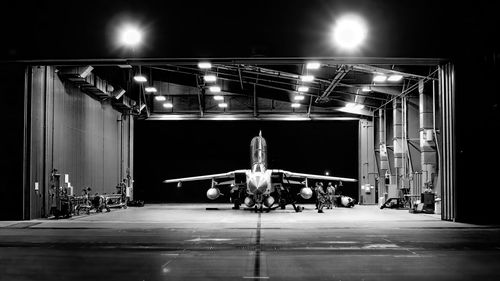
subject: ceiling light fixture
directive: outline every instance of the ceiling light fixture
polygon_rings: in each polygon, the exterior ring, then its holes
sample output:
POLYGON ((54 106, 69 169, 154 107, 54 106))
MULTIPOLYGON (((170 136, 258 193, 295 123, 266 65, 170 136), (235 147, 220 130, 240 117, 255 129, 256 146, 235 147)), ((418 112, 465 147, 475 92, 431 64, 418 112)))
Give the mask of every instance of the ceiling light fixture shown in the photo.
POLYGON ((147 82, 147 78, 145 76, 141 75, 137 75, 132 78, 137 82, 138 82, 142 83, 147 82))
POLYGON ((213 65, 209 62, 199 62, 198 65, 199 68, 202 69, 210 69, 212 66, 213 65))
POLYGON ((209 88, 210 92, 216 93, 221 92, 221 88, 218 86, 212 86, 210 87, 209 88))
POLYGON ((173 108, 173 104, 169 102, 167 102, 163 104, 163 107, 166 108, 173 108))
POLYGON ((298 108, 302 105, 299 103, 292 103, 291 106, 293 108, 298 108))
POLYGON ((378 74, 374 76, 373 79, 374 82, 385 82, 387 80, 387 76, 380 74, 378 74))
POLYGON ((220 103, 217 105, 221 108, 227 108, 228 106, 228 104, 226 103, 220 103))
POLYGON ((369 87, 362 87, 361 91, 364 92, 370 92, 371 90, 371 88, 369 87))
POLYGON ((155 100, 158 101, 165 101, 166 99, 166 97, 164 96, 158 95, 160 96, 155 96, 155 100))
POLYGON ((308 62, 306 65, 306 69, 319 69, 320 67, 320 63, 318 62, 308 62))
POLYGON ((204 78, 205 81, 208 82, 215 82, 217 79, 215 75, 205 75, 204 78))
POLYGON ((304 75, 300 77, 301 79, 301 81, 306 82, 310 82, 314 81, 314 76, 312 75, 304 75))
POLYGON ((294 100, 299 101, 301 101, 305 99, 305 96, 303 95, 296 95, 295 97, 294 95, 294 100))
POLYGON ((308 92, 309 88, 306 86, 302 86, 298 87, 298 92, 308 92))
POLYGON ((224 97, 220 95, 216 95, 215 97, 214 95, 214 100, 220 101, 224 99, 224 97))
POLYGON ((119 99, 124 95, 126 91, 124 89, 120 89, 116 91, 115 90, 114 96, 115 94, 115 99, 119 99))
POLYGON ((390 75, 387 79, 388 81, 393 82, 397 82, 401 80, 402 80, 403 76, 398 74, 392 74, 394 75, 390 75))
POLYGON ((154 87, 145 87, 145 91, 149 93, 153 93, 157 92, 157 89, 154 87))

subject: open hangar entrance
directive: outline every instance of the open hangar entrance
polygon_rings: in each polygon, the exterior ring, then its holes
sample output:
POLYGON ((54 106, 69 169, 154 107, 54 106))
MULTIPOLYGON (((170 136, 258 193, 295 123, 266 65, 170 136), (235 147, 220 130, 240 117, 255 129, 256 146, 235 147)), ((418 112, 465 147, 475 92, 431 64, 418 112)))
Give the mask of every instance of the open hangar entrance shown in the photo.
MULTIPOLYGON (((357 122, 357 171, 358 182, 356 195, 360 204, 375 204, 392 197, 408 196, 413 199, 426 189, 430 189, 441 203, 438 211, 444 220, 455 220, 454 127, 454 74, 453 65, 438 59, 338 58, 250 58, 246 59, 140 59, 50 62, 48 66, 28 66, 27 75, 26 135, 25 160, 24 219, 41 217, 48 204, 48 175, 55 168, 70 179, 63 182, 70 183, 77 192, 81 186, 92 185, 100 192, 112 193, 120 179, 127 179, 127 183, 140 199, 145 188, 135 178, 148 177, 134 173, 134 138, 140 138, 133 126, 150 122, 195 121, 204 126, 202 121, 225 122, 295 122, 357 122), (210 62, 210 67, 199 66, 199 62, 210 62)), ((155 146, 159 145, 154 138, 145 142, 155 146)))

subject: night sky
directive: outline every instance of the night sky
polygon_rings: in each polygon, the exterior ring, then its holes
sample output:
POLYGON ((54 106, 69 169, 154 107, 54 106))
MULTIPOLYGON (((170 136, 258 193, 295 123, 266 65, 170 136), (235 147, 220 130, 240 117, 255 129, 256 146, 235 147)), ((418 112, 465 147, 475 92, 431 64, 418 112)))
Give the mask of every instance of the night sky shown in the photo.
MULTIPOLYGON (((170 121, 138 121, 135 128, 135 193, 138 198, 159 202, 174 201, 190 201, 209 202, 205 195, 206 191, 210 186, 210 181, 183 184, 181 191, 177 191, 176 184, 162 184, 163 179, 228 172, 237 169, 250 169, 250 140, 261 131, 268 144, 268 164, 270 169, 283 169, 295 172, 312 173, 321 175, 328 171, 335 176, 358 178, 358 121, 319 121, 307 122, 285 121, 170 121)), ((342 192, 357 198, 357 183, 344 183, 342 192)), ((222 202, 229 202, 226 197, 222 202)))
POLYGON ((3 41, 0 45, 0 57, 6 59, 39 58, 95 58, 138 57, 168 57, 295 56, 344 56, 455 57, 473 54, 474 51, 489 52, 498 47, 494 34, 498 32, 499 18, 496 14, 495 1, 440 1, 424 0, 420 1, 324 0, 292 1, 279 0, 225 1, 125 1, 109 0, 65 1, 53 0, 49 1, 8 1, 2 8, 3 41), (329 33, 336 17, 347 12, 356 13, 365 18, 369 27, 368 40, 357 53, 343 53, 333 48, 330 40, 329 33), (132 52, 118 48, 115 43, 116 27, 125 22, 138 23, 146 32, 144 44, 132 52))

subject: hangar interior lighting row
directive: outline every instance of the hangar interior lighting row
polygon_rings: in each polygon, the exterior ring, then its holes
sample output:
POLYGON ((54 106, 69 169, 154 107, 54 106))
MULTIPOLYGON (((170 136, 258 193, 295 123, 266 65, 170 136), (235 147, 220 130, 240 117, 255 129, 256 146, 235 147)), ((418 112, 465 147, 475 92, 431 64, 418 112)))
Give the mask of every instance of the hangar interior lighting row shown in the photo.
POLYGON ((383 82, 387 81, 392 82, 398 82, 402 80, 403 78, 403 76, 399 74, 393 74, 388 76, 383 74, 375 74, 375 76, 373 78, 373 82, 383 82))
MULTIPOLYGON (((295 102, 291 104, 292 108, 298 108, 302 105, 298 101, 303 101, 306 97, 302 94, 309 91, 309 87, 305 85, 304 84, 313 82, 315 79, 314 75, 308 74, 305 75, 300 75, 300 79, 303 84, 297 87, 297 92, 299 93, 294 96, 294 100, 295 102)), ((316 70, 320 68, 321 67, 321 63, 316 61, 311 61, 313 62, 307 62, 306 64, 306 68, 308 71, 311 70, 316 70)))
MULTIPOLYGON (((221 108, 227 108, 228 104, 224 101, 224 96, 220 95, 214 95, 214 100, 218 101, 218 107, 221 108)), ((217 79, 216 75, 212 74, 205 74, 203 77, 204 81, 208 83, 214 83, 218 80, 217 79)), ((209 62, 199 62, 198 64, 198 68, 205 70, 211 69, 213 65, 209 62)), ((212 85, 208 87, 208 88, 211 93, 220 93, 221 91, 221 87, 217 85, 212 85)))

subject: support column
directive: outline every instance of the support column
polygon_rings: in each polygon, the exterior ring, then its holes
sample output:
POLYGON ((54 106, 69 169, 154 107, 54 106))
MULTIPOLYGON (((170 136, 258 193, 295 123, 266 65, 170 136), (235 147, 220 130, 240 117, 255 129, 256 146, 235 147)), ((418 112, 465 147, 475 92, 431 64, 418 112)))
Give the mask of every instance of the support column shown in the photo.
POLYGON ((359 185, 359 204, 376 204, 376 193, 375 188, 376 178, 378 174, 376 170, 376 162, 374 148, 374 130, 372 121, 364 120, 363 119, 359 121, 359 164, 360 162, 359 171, 360 178, 359 185))
POLYGON ((379 197, 384 197, 383 202, 382 203, 386 201, 388 192, 386 182, 386 175, 389 176, 389 166, 387 150, 386 135, 386 115, 385 117, 386 112, 383 108, 379 110, 378 134, 379 140, 378 138, 379 152, 379 174, 378 191, 379 197))
POLYGON ((393 102, 393 129, 394 135, 393 139, 394 155, 394 174, 392 175, 393 179, 392 183, 394 183, 399 194, 400 189, 402 186, 401 182, 402 178, 403 158, 403 151, 402 128, 402 113, 401 100, 396 98, 393 102))
POLYGON ((432 189, 432 191, 436 193, 439 198, 440 193, 436 188, 435 190, 437 176, 436 167, 437 161, 436 148, 436 144, 434 136, 433 117, 433 104, 431 83, 425 84, 420 80, 418 89, 419 95, 420 137, 421 160, 422 170, 422 190, 424 190, 428 187, 432 189))

